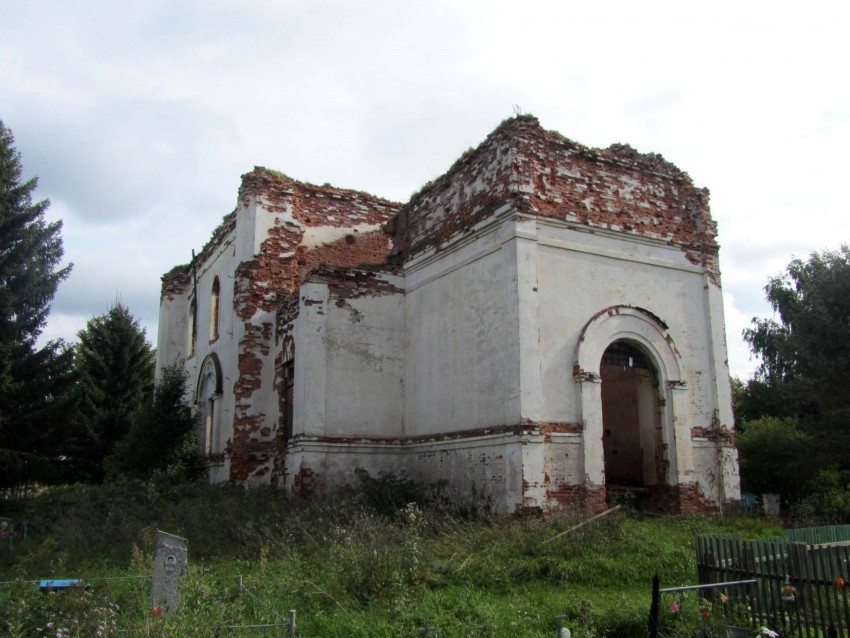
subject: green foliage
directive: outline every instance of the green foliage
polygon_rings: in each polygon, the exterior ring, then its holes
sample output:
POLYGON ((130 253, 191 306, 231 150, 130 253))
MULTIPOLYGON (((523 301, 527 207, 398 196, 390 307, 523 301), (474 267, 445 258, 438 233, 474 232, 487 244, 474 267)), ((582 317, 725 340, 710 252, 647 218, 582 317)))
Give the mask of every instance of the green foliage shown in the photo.
POLYGON ((162 369, 155 387, 152 401, 146 404, 134 416, 128 434, 118 442, 114 454, 106 459, 108 474, 114 478, 122 476, 143 479, 149 478, 157 471, 173 476, 185 475, 191 477, 199 476, 201 468, 196 449, 197 423, 190 407, 184 400, 186 394, 187 374, 180 363, 162 369))
POLYGON ((54 438, 61 422, 56 420, 59 399, 67 383, 71 356, 60 342, 51 342, 39 350, 35 344, 43 328, 57 287, 70 273, 71 266, 58 267, 63 255, 60 222, 47 223, 44 218, 49 201, 33 202, 32 197, 38 181, 34 178, 23 182, 20 155, 15 148, 12 132, 0 122, 0 464, 5 469, 0 478, 0 487, 14 487, 33 480, 45 481, 48 477, 51 457, 55 456, 54 438))
POLYGON ((104 460, 115 451, 116 444, 128 434, 133 419, 150 398, 154 381, 154 352, 146 340, 144 331, 122 303, 116 303, 107 313, 89 320, 84 330, 80 331, 76 362, 79 378, 80 421, 91 439, 79 467, 80 476, 100 482, 104 476, 104 460))
POLYGON ((70 274, 70 266, 56 269, 63 256, 61 233, 62 222, 45 223, 44 214, 49 205, 47 199, 33 204, 32 195, 37 185, 36 177, 22 183, 21 155, 15 150, 13 133, 0 122, 0 347, 7 348, 10 344, 33 343, 44 327, 51 302, 59 284, 70 274))
MULTIPOLYGON (((754 319, 752 328, 745 331, 744 336, 753 351, 761 360, 757 380, 765 385, 760 390, 769 403, 787 406, 785 416, 797 417, 799 427, 814 437, 818 444, 818 458, 813 460, 822 465, 836 465, 847 476, 850 472, 850 457, 845 453, 850 446, 850 323, 850 247, 844 245, 838 250, 812 254, 807 261, 796 259, 789 264, 784 273, 770 280, 766 288, 766 295, 779 319, 754 319)), ((774 413, 781 411, 774 407, 768 409, 774 413)), ((770 413, 764 408, 759 416, 770 413)))
MULTIPOLYGON (((742 531, 749 536, 774 536, 778 530, 752 519, 718 518, 640 518, 617 513, 555 538, 586 517, 536 518, 458 516, 434 498, 430 505, 405 504, 394 510, 357 492, 313 502, 290 500, 277 490, 256 490, 173 481, 160 474, 147 481, 129 480, 115 484, 53 488, 2 513, 30 520, 30 537, 14 556, 0 554, 2 580, 73 577, 91 579, 93 592, 45 598, 24 586, 0 589, 0 634, 23 622, 27 632, 61 617, 64 626, 95 628, 109 608, 121 635, 156 636, 211 636, 219 625, 275 621, 289 609, 298 610, 299 636, 413 636, 428 624, 444 635, 525 638, 554 635, 555 617, 563 614, 575 638, 645 636, 652 575, 659 572, 664 587, 696 583, 695 534, 742 531), (110 581, 108 601, 98 597, 106 589, 95 579, 102 576, 150 574, 152 542, 157 528, 188 537, 191 559, 181 611, 162 618, 151 613, 148 585, 110 581), (235 589, 240 575, 250 596, 235 589), (24 612, 14 605, 24 599, 24 612)), ((417 491, 402 479, 375 479, 397 495, 399 489, 417 491)), ((419 495, 432 492, 419 485, 419 495)))
POLYGON ((789 394, 783 391, 782 385, 774 385, 758 379, 750 379, 745 382, 737 378, 732 378, 733 409, 737 428, 740 432, 745 429, 748 422, 764 417, 772 417, 783 418, 796 415, 796 405, 789 394))
POLYGON ((808 526, 828 524, 850 524, 850 484, 846 483, 835 467, 830 467, 825 469, 821 469, 809 484, 806 495, 792 508, 789 518, 800 526, 808 526))
POLYGON ((850 383, 850 247, 844 245, 838 250, 812 254, 807 262, 796 258, 786 267, 786 272, 771 279, 765 289, 767 298, 780 319, 754 319, 752 328, 745 331, 745 337, 753 350, 761 359, 759 374, 761 378, 774 382, 799 381, 818 393, 818 400, 830 404, 835 392, 844 393, 850 383))
POLYGON ((75 409, 72 391, 75 379, 73 369, 73 350, 60 342, 50 342, 39 350, 32 350, 28 356, 12 359, 11 368, 14 378, 28 380, 18 386, 3 410, 13 426, 6 430, 0 427, 0 465, 4 466, 0 487, 10 488, 31 482, 56 483, 71 479, 68 456, 73 450, 74 431, 70 417, 75 409))
POLYGON ((763 417, 747 423, 744 431, 738 435, 737 443, 740 459, 742 486, 745 491, 758 494, 767 493, 778 493, 786 500, 795 499, 804 494, 815 474, 818 467, 810 462, 814 451, 814 443, 810 436, 799 430, 792 418, 763 417))
POLYGON ((9 605, 5 614, 0 615, 0 629, 6 630, 4 635, 14 638, 28 636, 46 636, 60 638, 78 638, 118 636, 118 606, 112 602, 109 589, 101 583, 96 589, 88 591, 82 588, 75 588, 59 593, 44 594, 35 589, 19 591, 15 601, 9 605))

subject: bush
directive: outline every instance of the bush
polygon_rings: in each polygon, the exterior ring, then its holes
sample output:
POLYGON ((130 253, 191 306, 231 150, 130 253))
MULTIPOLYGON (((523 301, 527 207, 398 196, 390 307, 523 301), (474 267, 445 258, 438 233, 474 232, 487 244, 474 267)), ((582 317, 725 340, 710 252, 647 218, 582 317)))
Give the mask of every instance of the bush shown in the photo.
POLYGON ((759 494, 768 493, 778 493, 787 501, 795 500, 804 494, 808 486, 814 478, 818 466, 811 462, 817 451, 811 437, 798 429, 792 418, 763 417, 746 423, 737 440, 743 489, 747 492, 759 494))
POLYGON ((799 525, 807 526, 829 524, 850 524, 850 485, 843 483, 841 475, 835 466, 819 471, 816 477, 810 484, 808 494, 792 507, 789 517, 799 525))

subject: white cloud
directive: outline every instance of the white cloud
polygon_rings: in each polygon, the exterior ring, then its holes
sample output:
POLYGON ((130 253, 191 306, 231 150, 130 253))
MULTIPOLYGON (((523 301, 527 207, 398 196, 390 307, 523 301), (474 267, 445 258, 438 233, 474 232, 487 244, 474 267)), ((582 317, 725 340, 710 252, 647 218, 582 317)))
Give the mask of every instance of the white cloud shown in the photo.
POLYGON ((55 2, 33 0, 6 6, 0 30, 0 118, 14 130, 27 174, 40 176, 40 196, 54 199, 50 215, 64 218, 66 254, 77 266, 55 300, 49 333, 71 337, 90 314, 103 312, 118 294, 155 334, 160 274, 201 246, 223 215, 233 209, 240 174, 262 164, 306 180, 333 183, 401 200, 447 168, 460 153, 480 140, 518 105, 573 140, 596 147, 624 141, 645 152, 660 152, 712 191, 712 208, 719 225, 731 363, 741 375, 752 368, 739 332, 752 316, 768 312, 761 289, 792 257, 835 246, 850 237, 850 191, 844 186, 845 150, 850 144, 850 82, 845 27, 850 20, 850 5, 818 0, 805 5, 784 0, 695 4, 668 0, 587 2, 530 0, 521 5, 505 0, 374 0, 357 4, 341 0, 137 2, 55 2))

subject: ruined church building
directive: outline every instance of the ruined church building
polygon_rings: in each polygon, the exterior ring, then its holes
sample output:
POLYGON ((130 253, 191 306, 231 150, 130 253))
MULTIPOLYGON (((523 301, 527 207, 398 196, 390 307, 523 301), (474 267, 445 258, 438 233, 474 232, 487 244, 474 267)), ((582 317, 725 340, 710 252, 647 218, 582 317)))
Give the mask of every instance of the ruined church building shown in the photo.
POLYGON ((390 472, 424 482, 446 481, 454 490, 488 500, 499 511, 603 508, 610 494, 625 487, 639 490, 653 508, 674 513, 716 509, 740 496, 715 225, 709 213, 708 192, 659 155, 639 153, 624 145, 592 150, 545 129, 530 115, 509 119, 404 205, 361 192, 300 182, 261 167, 243 176, 236 206, 191 263, 163 275, 158 342, 158 367, 182 360, 189 374, 191 398, 200 413, 199 448, 208 461, 209 481, 284 486, 289 493, 307 495, 357 481, 356 474, 390 472))

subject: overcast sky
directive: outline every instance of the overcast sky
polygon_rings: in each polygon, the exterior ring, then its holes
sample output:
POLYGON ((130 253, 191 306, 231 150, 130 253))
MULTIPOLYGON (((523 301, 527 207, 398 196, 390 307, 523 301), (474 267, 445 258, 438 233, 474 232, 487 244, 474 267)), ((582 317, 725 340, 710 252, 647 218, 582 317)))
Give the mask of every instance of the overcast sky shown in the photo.
POLYGON ((754 365, 739 334, 753 316, 769 314, 762 287, 793 258, 836 247, 849 239, 850 80, 848 76, 850 3, 809 1, 595 1, 403 0, 79 1, 0 0, 0 118, 14 133, 26 176, 39 176, 38 198, 50 198, 49 219, 63 219, 66 256, 75 268, 56 296, 45 337, 72 340, 87 320, 121 299, 156 341, 160 274, 190 258, 235 204, 240 175, 261 164, 305 181, 355 188, 403 202, 426 181, 442 174, 465 149, 478 143, 517 107, 538 117, 542 125, 585 145, 605 147, 616 141, 661 154, 711 190, 711 208, 719 227, 731 372, 747 378, 754 365))

